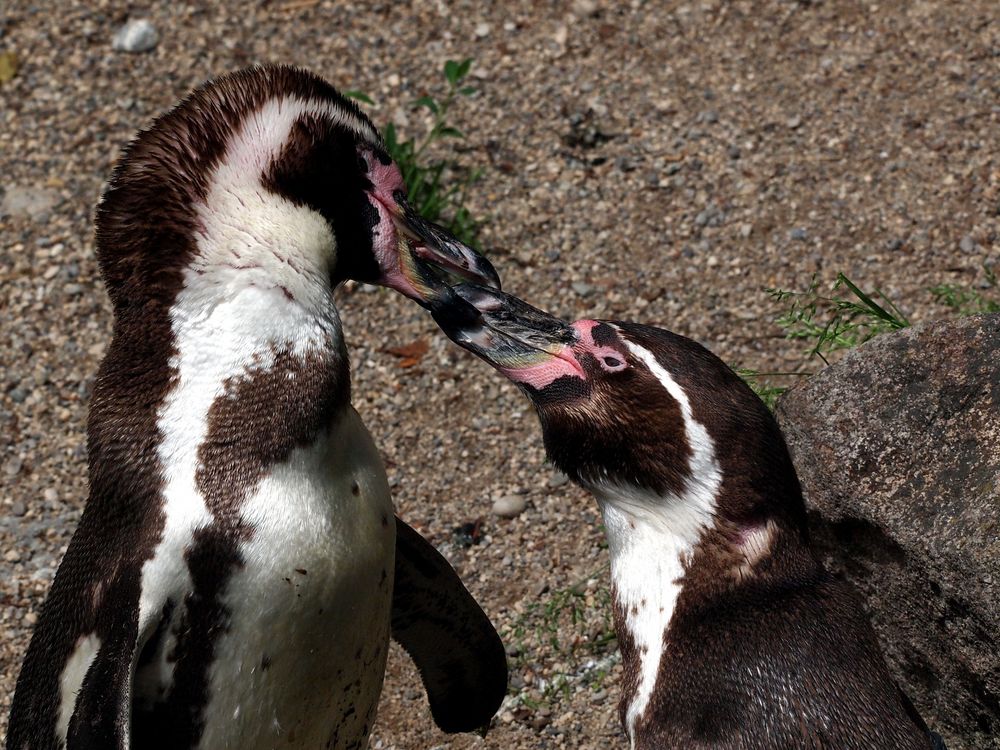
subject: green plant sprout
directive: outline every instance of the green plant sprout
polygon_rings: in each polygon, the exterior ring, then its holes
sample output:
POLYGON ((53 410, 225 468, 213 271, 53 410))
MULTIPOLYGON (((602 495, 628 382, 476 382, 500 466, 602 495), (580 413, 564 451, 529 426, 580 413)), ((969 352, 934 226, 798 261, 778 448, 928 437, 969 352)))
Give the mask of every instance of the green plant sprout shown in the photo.
MULTIPOLYGON (((942 284, 929 288, 936 302, 950 308, 958 315, 964 316, 982 313, 991 313, 1000 312, 1000 302, 986 297, 976 290, 950 284, 942 284)), ((985 286, 989 289, 997 289, 998 280, 995 271, 989 266, 984 264, 985 286)))
MULTIPOLYGON (((609 576, 609 567, 606 563, 574 584, 551 591, 543 599, 530 603, 508 629, 504 639, 517 647, 516 656, 512 657, 515 667, 526 666, 528 655, 533 662, 543 660, 552 664, 566 659, 575 661, 582 656, 600 657, 615 652, 616 638, 612 622, 610 589, 602 583, 590 589, 587 582, 606 580, 609 576), (537 645, 531 648, 527 642, 529 634, 533 634, 537 645)), ((512 693, 518 695, 520 702, 531 708, 537 708, 540 703, 552 704, 568 697, 572 683, 579 681, 576 675, 559 673, 548 680, 540 680, 537 686, 541 694, 540 702, 512 688, 512 693)), ((596 688, 607 672, 606 664, 597 674, 585 671, 586 683, 596 688)))
MULTIPOLYGON (((421 96, 412 104, 415 108, 428 110, 432 116, 431 128, 419 139, 401 139, 394 124, 390 122, 382 130, 388 152, 400 169, 407 188, 409 202, 424 218, 442 225, 463 242, 478 249, 478 234, 482 221, 475 218, 466 205, 468 189, 484 174, 481 169, 463 170, 454 159, 444 158, 424 163, 425 152, 431 145, 443 139, 464 139, 465 135, 449 122, 449 113, 460 98, 469 97, 476 93, 476 88, 463 84, 471 69, 473 60, 467 59, 461 61, 447 60, 443 72, 447 88, 441 98, 428 95, 421 96), (447 178, 464 173, 462 177, 449 183, 447 178)), ((345 91, 345 95, 371 105, 373 100, 361 91, 345 91)))
POLYGON ((863 291, 842 273, 838 274, 831 293, 846 288, 851 296, 825 295, 819 292, 819 281, 814 276, 806 292, 795 292, 779 289, 765 289, 766 293, 776 301, 789 303, 788 308, 776 319, 776 323, 785 330, 785 338, 809 341, 808 355, 819 357, 825 364, 830 364, 826 356, 837 351, 853 348, 884 332, 910 327, 910 322, 898 307, 878 288, 871 295, 863 291))
MULTIPOLYGON (((771 288, 764 290, 773 299, 787 305, 774 321, 783 329, 787 339, 807 341, 806 353, 829 364, 827 357, 832 353, 853 348, 883 333, 910 327, 910 321, 900 308, 879 289, 868 294, 842 273, 838 273, 829 295, 821 293, 819 280, 814 276, 808 288, 803 293, 771 288), (834 294, 841 289, 846 289, 847 295, 834 294)), ((1000 312, 1000 302, 966 287, 950 284, 941 284, 928 289, 937 304, 941 304, 960 316, 1000 312)), ((733 368, 772 411, 778 399, 790 386, 771 383, 771 378, 810 376, 811 372, 763 372, 742 368, 733 368)), ((986 289, 996 289, 998 285, 997 275, 991 266, 983 264, 986 289)))

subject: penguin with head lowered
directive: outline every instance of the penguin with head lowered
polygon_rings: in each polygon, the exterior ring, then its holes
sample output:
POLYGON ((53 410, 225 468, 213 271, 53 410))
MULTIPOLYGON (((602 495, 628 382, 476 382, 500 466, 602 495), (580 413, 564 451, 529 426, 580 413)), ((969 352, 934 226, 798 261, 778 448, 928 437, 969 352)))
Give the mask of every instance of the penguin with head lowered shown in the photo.
POLYGON ((349 363, 333 291, 346 278, 385 285, 444 315, 479 315, 442 282, 445 271, 494 286, 499 278, 485 259, 411 211, 399 170, 367 117, 328 84, 304 70, 266 65, 228 75, 203 85, 137 137, 123 154, 97 210, 99 264, 115 311, 113 336, 95 384, 88 424, 90 496, 41 614, 17 682, 6 742, 9 750, 366 748, 381 687, 390 631, 418 662, 437 723, 447 731, 470 731, 488 723, 506 692, 506 659, 496 631, 447 563, 417 533, 395 518, 381 458, 351 403, 349 363))
POLYGON ((666 331, 634 323, 582 320, 570 325, 496 290, 460 285, 455 291, 479 310, 483 319, 441 320, 451 339, 490 363, 523 389, 537 410, 549 460, 597 497, 609 541, 614 617, 624 671, 619 717, 634 749, 725 748, 748 750, 811 748, 915 750, 942 747, 890 676, 872 629, 852 588, 825 571, 810 546, 800 485, 778 426, 763 403, 729 367, 697 343, 666 331))

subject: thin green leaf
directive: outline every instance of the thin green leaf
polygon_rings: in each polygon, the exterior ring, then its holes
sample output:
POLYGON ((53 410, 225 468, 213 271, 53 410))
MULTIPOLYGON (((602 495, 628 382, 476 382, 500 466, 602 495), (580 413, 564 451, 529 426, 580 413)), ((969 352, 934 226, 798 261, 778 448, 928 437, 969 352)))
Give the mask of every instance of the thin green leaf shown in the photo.
POLYGON ((395 125, 390 121, 383 129, 383 137, 390 154, 394 156, 394 152, 397 145, 395 125))
POLYGON ((446 137, 464 139, 465 137, 464 133, 455 128, 446 126, 439 129, 438 134, 441 137, 446 137))
POLYGON ((471 86, 466 86, 459 89, 459 93, 464 96, 470 96, 476 93, 477 89, 471 86))
POLYGON ((374 107, 375 103, 366 93, 359 90, 349 90, 343 92, 343 95, 348 98, 358 100, 374 107))
POLYGON ((458 69, 456 81, 463 79, 469 72, 473 61, 472 58, 466 58, 458 64, 458 69))
POLYGON ((417 99, 414 103, 415 108, 425 107, 433 113, 438 114, 439 110, 439 106, 436 100, 429 96, 424 95, 417 99))
MULTIPOLYGON (((898 318, 886 310, 865 293, 846 277, 843 273, 839 273, 837 279, 837 284, 844 284, 859 299, 863 302, 866 307, 877 317, 884 320, 895 328, 899 328, 908 327, 909 323, 903 318, 898 318)), ((884 297, 878 290, 876 293, 884 297)))
POLYGON ((459 72, 459 63, 453 60, 447 60, 444 66, 444 74, 448 82, 453 85, 456 85, 460 77, 459 72))

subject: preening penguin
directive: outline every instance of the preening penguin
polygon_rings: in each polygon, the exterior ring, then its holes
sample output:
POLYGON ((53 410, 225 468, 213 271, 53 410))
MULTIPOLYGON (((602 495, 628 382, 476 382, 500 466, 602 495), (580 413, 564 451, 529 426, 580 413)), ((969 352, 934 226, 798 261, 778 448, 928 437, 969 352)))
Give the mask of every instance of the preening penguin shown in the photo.
POLYGON ((431 310, 446 304, 449 316, 478 315, 441 281, 442 269, 491 286, 499 281, 487 260, 414 213, 406 203, 404 185, 377 132, 359 109, 318 77, 293 67, 250 68, 205 84, 142 132, 125 151, 99 206, 96 219, 99 263, 115 311, 114 333, 96 382, 88 424, 90 497, 54 582, 18 678, 8 733, 10 750, 161 748, 365 748, 382 683, 390 625, 421 668, 437 721, 448 731, 472 730, 488 722, 506 691, 506 661, 498 637, 482 611, 433 548, 399 521, 399 536, 380 455, 350 402, 350 371, 333 289, 346 278, 390 286, 431 310), (418 606, 429 594, 445 610, 424 628, 418 606))
POLYGON ((440 321, 451 338, 500 370, 526 393, 538 412, 549 458, 572 479, 594 493, 602 511, 610 552, 614 618, 625 672, 619 714, 633 749, 726 748, 749 750, 800 748, 942 748, 890 675, 872 629, 849 585, 827 573, 811 550, 799 482, 778 426, 762 402, 723 362, 695 342, 663 330, 632 323, 582 320, 570 325, 497 290, 461 285, 455 290, 480 311, 483 319, 456 326, 450 319, 440 321))

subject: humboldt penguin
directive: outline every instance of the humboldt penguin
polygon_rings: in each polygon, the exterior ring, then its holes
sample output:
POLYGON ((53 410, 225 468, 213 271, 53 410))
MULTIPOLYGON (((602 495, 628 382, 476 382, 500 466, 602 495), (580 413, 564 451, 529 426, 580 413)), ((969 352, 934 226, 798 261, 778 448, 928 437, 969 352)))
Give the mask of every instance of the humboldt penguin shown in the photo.
POLYGON ((346 279, 388 286, 441 315, 478 314, 453 294, 443 279, 450 273, 495 287, 499 277, 485 259, 408 206, 402 176, 369 118, 331 86, 306 70, 260 65, 206 83, 157 120, 125 149, 96 211, 99 266, 114 310, 114 331, 96 381, 88 418, 89 498, 41 613, 17 682, 6 745, 12 750, 365 748, 380 694, 390 630, 418 662, 436 721, 447 731, 469 731, 488 723, 506 692, 506 659, 496 631, 448 565, 421 536, 395 518, 382 460, 351 402, 349 362, 333 292, 346 279))
POLYGON ((452 339, 493 365, 523 390, 538 412, 548 459, 599 501, 609 547, 614 622, 622 657, 623 679, 618 715, 634 750, 691 749, 883 748, 922 750, 942 747, 890 675, 875 634, 853 589, 825 570, 810 544, 802 492, 782 435, 767 407, 727 365, 700 345, 675 333, 635 323, 583 320, 568 324, 500 291, 463 284, 455 292, 481 312, 482 320, 452 317, 441 324, 452 339))

